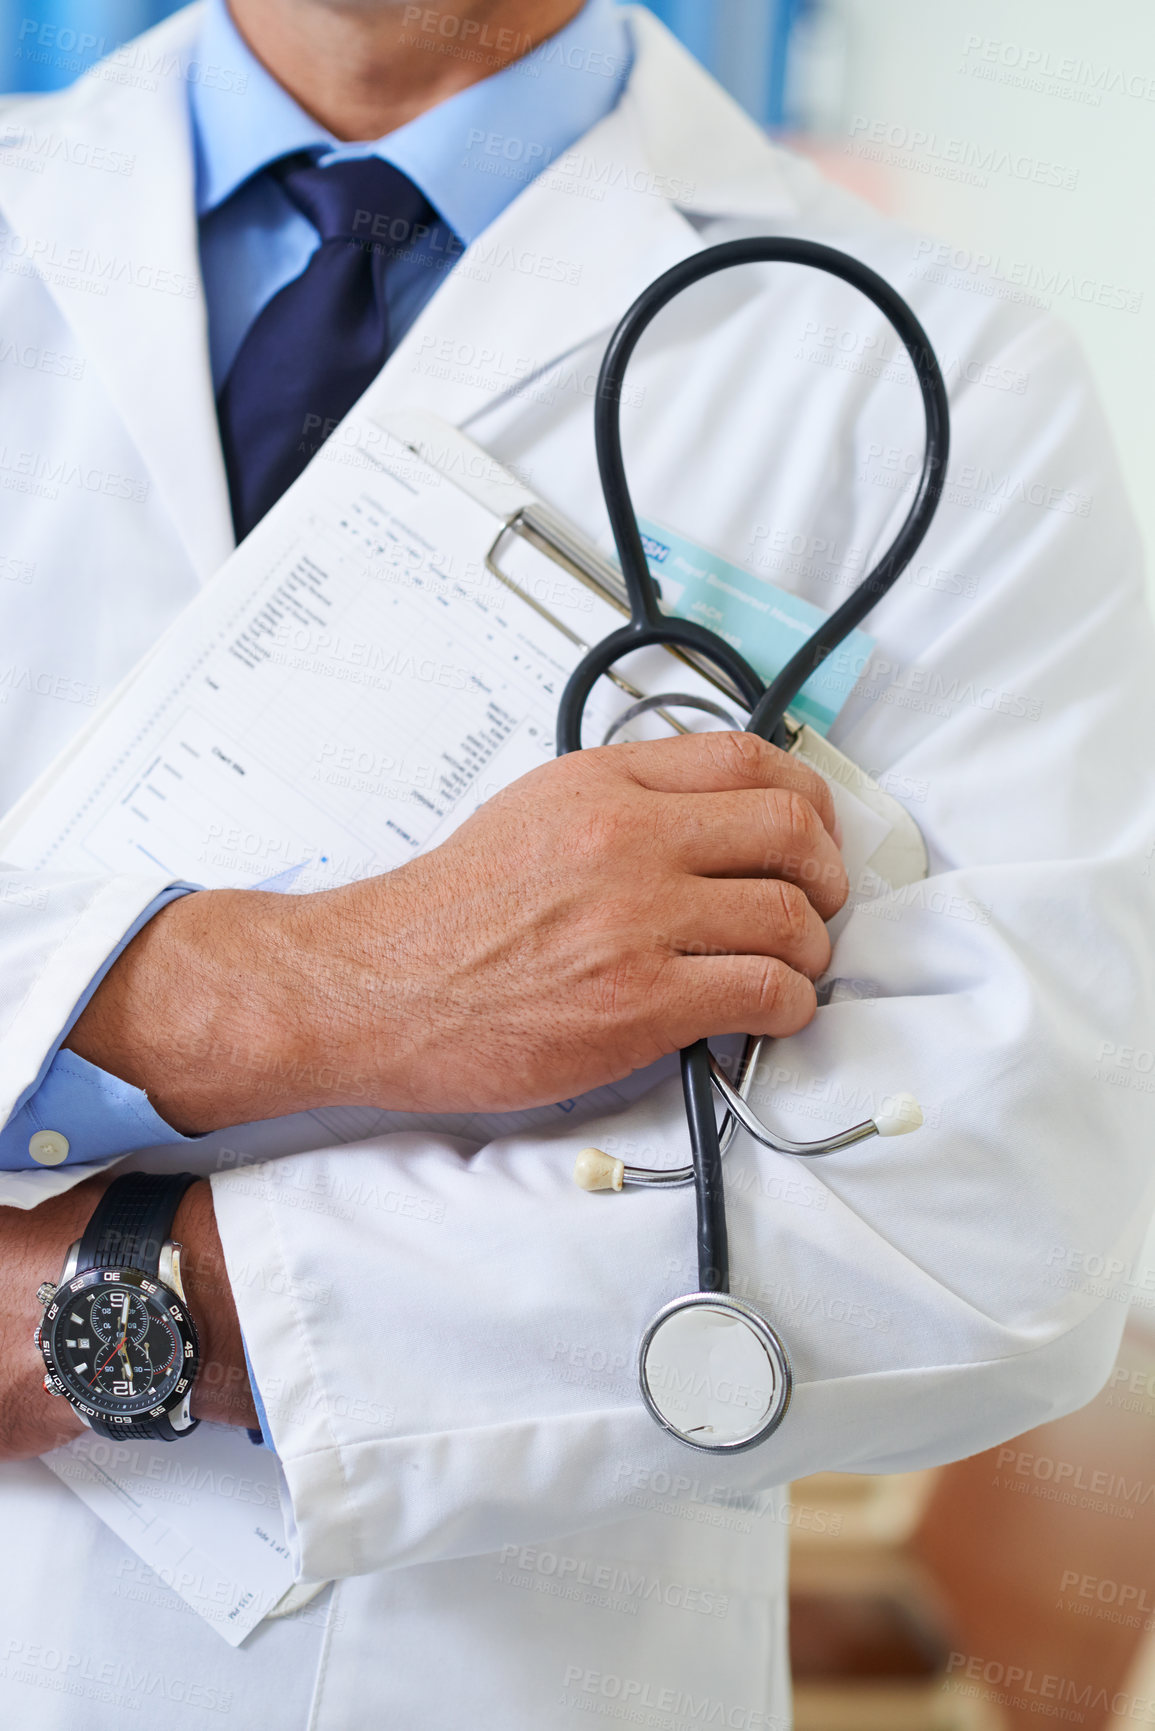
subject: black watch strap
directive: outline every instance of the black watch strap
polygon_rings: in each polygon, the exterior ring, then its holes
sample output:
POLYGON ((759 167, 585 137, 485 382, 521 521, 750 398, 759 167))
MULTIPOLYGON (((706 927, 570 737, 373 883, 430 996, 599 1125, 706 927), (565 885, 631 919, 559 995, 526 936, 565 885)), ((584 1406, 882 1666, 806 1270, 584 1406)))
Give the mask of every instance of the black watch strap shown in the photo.
POLYGON ((90 1268, 131 1267, 156 1276, 161 1248, 171 1235, 172 1225, 179 1202, 197 1175, 188 1173, 165 1175, 133 1172, 115 1179, 106 1189, 80 1241, 77 1272, 90 1268))
MULTIPOLYGON (((189 1432, 176 1433, 168 1417, 163 1417, 144 1421, 132 1426, 110 1422, 95 1418, 89 1420, 89 1427, 95 1434, 121 1441, 125 1440, 160 1441, 176 1441, 189 1432)), ((193 1420, 189 1430, 196 1428, 198 1421, 193 1420)))

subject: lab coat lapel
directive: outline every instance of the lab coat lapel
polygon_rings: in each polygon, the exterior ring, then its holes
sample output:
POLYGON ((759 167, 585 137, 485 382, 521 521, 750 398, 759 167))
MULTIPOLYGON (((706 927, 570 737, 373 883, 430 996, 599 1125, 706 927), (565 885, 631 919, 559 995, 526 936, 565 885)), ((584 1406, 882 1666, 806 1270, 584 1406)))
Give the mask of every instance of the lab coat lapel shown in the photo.
POLYGON ((9 257, 28 256, 72 327, 86 362, 99 376, 147 464, 151 486, 171 515, 197 572, 205 579, 219 567, 234 545, 211 380, 204 298, 199 269, 190 122, 185 77, 201 9, 194 6, 143 37, 132 48, 123 83, 113 81, 116 63, 107 63, 65 93, 8 108, 0 153, 0 211, 10 232, 9 257))
MULTIPOLYGON (((660 273, 703 246, 693 216, 757 217, 771 227, 796 208, 780 171, 781 155, 646 10, 630 8, 637 59, 618 106, 527 187, 468 249, 428 304, 363 400, 366 409, 420 406, 459 426, 521 392, 532 403, 537 380, 547 390, 566 359, 612 328, 639 292, 660 273), (685 115, 695 114, 692 155, 685 115)), ((577 388, 588 392, 584 372, 577 388)))
POLYGON ((595 335, 610 328, 647 281, 701 245, 693 229, 670 204, 626 194, 609 194, 604 202, 589 202, 550 175, 533 184, 469 248, 409 332, 372 389, 374 406, 414 405, 460 425, 519 391, 530 393, 563 358, 583 348, 595 335))

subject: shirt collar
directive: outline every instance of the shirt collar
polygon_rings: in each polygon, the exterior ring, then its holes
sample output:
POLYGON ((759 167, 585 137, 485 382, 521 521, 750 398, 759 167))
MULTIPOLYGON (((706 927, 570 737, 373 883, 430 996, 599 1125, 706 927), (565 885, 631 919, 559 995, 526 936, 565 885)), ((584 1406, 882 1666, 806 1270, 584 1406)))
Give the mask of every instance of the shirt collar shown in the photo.
POLYGON ((469 244, 551 160, 608 113, 622 91, 631 61, 631 44, 625 21, 612 0, 589 0, 572 21, 523 59, 463 90, 377 141, 343 144, 304 111, 253 54, 233 23, 225 0, 208 0, 197 56, 202 77, 189 85, 197 165, 197 207, 200 218, 219 207, 249 178, 286 153, 312 149, 323 162, 376 153, 409 176, 463 243, 469 244))
POLYGON ((195 54, 201 76, 189 85, 196 156, 197 213, 201 218, 220 206, 249 178, 285 154, 335 144, 331 134, 308 115, 261 64, 240 35, 223 0, 209 0, 195 54))

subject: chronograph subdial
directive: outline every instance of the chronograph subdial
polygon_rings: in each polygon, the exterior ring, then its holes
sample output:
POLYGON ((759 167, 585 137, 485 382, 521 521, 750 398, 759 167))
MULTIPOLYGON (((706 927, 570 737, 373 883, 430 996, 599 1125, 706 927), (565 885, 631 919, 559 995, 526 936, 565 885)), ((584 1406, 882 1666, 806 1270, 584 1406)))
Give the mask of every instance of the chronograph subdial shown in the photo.
POLYGON ((93 1300, 89 1318, 92 1331, 101 1342, 110 1344, 124 1336, 132 1343, 140 1342, 147 1333, 150 1325, 150 1317, 148 1309, 141 1299, 126 1288, 114 1288, 103 1292, 93 1300))
POLYGON ((135 1346, 128 1346, 107 1355, 88 1383, 92 1389, 107 1395, 138 1395, 151 1391, 155 1381, 154 1371, 148 1354, 135 1346))

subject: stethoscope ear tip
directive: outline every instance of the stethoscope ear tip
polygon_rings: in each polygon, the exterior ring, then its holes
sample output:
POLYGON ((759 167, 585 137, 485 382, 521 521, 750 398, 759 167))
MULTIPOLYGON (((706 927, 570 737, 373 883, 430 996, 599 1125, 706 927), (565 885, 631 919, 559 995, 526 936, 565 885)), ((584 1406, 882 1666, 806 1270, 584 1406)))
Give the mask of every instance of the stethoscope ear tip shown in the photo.
POLYGON ((880 1112, 874 1116, 873 1122, 878 1135, 883 1137, 898 1136, 918 1129, 924 1122, 924 1115, 916 1098, 910 1093, 904 1092, 889 1097, 880 1112))
POLYGON ((576 1159, 573 1176, 576 1184, 585 1191, 608 1190, 622 1191, 625 1167, 624 1162, 591 1145, 581 1150, 576 1159))

